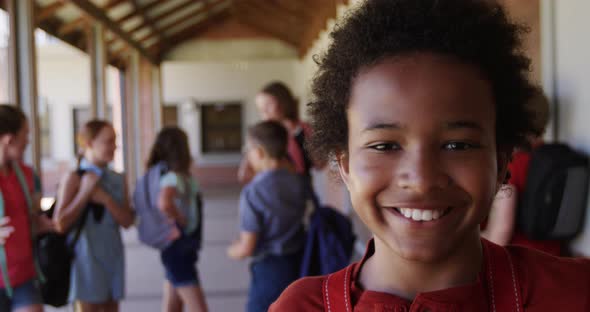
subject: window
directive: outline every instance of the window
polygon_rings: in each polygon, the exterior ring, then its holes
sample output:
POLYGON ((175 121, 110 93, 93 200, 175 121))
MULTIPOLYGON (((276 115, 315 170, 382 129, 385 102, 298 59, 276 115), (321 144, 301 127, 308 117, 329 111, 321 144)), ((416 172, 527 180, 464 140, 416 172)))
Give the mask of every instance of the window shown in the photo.
POLYGON ((242 142, 242 107, 240 103, 233 103, 226 103, 204 104, 201 108, 201 115, 202 151, 204 154, 211 153, 240 153, 242 142))

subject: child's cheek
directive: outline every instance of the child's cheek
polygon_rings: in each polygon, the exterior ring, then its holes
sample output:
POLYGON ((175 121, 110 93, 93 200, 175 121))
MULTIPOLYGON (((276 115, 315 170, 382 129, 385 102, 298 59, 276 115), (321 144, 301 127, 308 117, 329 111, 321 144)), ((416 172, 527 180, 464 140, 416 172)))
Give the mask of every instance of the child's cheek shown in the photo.
POLYGON ((359 211, 362 210, 368 210, 377 205, 376 200, 379 194, 390 186, 393 170, 387 167, 387 162, 377 162, 366 157, 352 157, 350 164, 350 178, 349 189, 353 205, 359 214, 366 213, 369 211, 359 211))

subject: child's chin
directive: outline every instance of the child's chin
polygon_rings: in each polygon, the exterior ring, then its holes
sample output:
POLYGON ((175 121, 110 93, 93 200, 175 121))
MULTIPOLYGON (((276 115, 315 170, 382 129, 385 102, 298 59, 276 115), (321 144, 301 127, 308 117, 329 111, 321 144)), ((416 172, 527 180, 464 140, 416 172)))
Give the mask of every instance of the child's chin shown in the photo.
POLYGON ((409 243, 403 244, 393 248, 399 249, 396 251, 402 258, 408 261, 418 262, 425 263, 435 263, 445 259, 448 257, 448 251, 444 244, 438 243, 420 243, 413 242, 409 243))

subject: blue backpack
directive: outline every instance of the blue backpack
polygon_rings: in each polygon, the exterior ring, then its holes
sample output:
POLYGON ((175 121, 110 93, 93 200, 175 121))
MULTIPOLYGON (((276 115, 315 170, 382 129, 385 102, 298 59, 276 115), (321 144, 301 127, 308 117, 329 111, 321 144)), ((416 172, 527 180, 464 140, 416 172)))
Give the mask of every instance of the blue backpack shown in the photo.
POLYGON ((356 237, 354 233, 351 221, 347 216, 341 213, 334 208, 327 206, 321 206, 315 193, 308 183, 308 192, 314 204, 314 211, 311 216, 302 261, 300 273, 300 277, 331 274, 342 269, 350 264, 356 237))
POLYGON ((160 189, 160 177, 167 172, 167 166, 163 163, 158 163, 150 168, 137 182, 133 196, 133 203, 138 219, 137 225, 139 240, 143 243, 149 246, 161 250, 165 249, 171 243, 168 238, 175 225, 160 211, 157 206, 160 189))

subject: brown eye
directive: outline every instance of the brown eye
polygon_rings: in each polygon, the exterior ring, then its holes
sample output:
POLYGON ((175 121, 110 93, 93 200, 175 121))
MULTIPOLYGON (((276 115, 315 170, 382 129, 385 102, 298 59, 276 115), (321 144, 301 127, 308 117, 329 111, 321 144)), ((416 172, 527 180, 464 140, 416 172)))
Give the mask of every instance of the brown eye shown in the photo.
POLYGON ((369 148, 374 150, 376 151, 383 152, 399 150, 402 148, 396 143, 379 143, 381 144, 376 144, 369 147, 369 148))
POLYGON ((446 143, 443 147, 444 149, 451 150, 455 150, 460 151, 472 149, 480 147, 478 145, 465 142, 462 142, 458 141, 456 142, 452 142, 446 143))

